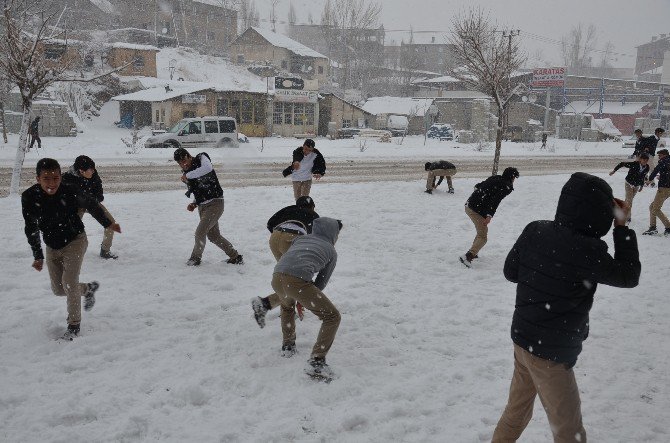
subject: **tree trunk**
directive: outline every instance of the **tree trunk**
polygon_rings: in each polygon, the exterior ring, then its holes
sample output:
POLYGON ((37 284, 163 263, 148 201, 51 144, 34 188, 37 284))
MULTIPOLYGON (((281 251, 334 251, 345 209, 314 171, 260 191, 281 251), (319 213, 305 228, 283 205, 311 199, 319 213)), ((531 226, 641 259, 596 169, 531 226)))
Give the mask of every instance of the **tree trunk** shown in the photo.
POLYGON ((17 150, 15 161, 13 168, 10 187, 10 195, 18 195, 20 187, 21 172, 26 153, 28 149, 28 130, 30 122, 31 106, 24 108, 19 140, 17 150))
POLYGON ((8 144, 7 132, 5 119, 4 104, 5 103, 0 103, 0 124, 2 127, 2 132, 4 143, 4 144, 8 144))
POLYGON ((502 143, 504 132, 504 126, 505 110, 499 107, 498 112, 498 121, 496 133, 496 144, 493 165, 492 171, 492 175, 496 175, 498 171, 501 151, 502 143))

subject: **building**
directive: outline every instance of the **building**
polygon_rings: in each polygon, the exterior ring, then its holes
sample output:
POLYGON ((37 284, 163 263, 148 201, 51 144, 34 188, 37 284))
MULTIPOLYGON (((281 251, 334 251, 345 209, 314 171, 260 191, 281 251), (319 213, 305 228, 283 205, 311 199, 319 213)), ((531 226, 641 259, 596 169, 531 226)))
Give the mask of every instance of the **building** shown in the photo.
POLYGON ((441 74, 445 74, 455 65, 455 61, 453 45, 446 42, 446 36, 441 34, 411 33, 406 40, 401 40, 397 45, 395 41, 384 47, 385 60, 384 62, 385 66, 396 69, 412 70, 419 71, 426 71, 441 74))
POLYGON ((333 93, 324 93, 319 103, 319 114, 318 135, 323 136, 329 135, 329 123, 335 123, 335 129, 348 128, 364 128, 369 126, 375 116, 356 105, 333 93))
POLYGON ((372 97, 368 99, 362 107, 364 111, 374 116, 371 126, 375 129, 387 129, 390 116, 394 115, 407 117, 409 125, 407 129, 407 134, 422 134, 425 130, 426 120, 429 109, 435 100, 430 98, 392 97, 386 96, 384 97, 372 97))
POLYGON ((589 114, 596 116, 600 119, 610 119, 615 127, 624 135, 632 135, 635 128, 635 120, 638 118, 649 117, 655 115, 655 108, 654 104, 648 101, 639 102, 619 101, 604 101, 602 104, 602 114, 600 111, 601 101, 572 101, 565 106, 565 113, 584 114, 589 114))
POLYGON ((269 65, 281 70, 308 80, 316 80, 321 84, 329 83, 329 70, 330 64, 328 58, 320 53, 286 36, 268 30, 255 27, 250 27, 235 40, 230 48, 231 58, 238 64, 262 64, 269 65))
POLYGON ((121 75, 129 76, 133 75, 149 77, 157 77, 156 56, 159 49, 153 46, 124 43, 112 43, 107 52, 107 64, 112 68, 124 68, 117 72, 121 75))
POLYGON ((635 70, 635 74, 638 75, 663 66, 664 55, 666 51, 670 51, 670 34, 661 34, 658 36, 653 36, 650 42, 637 46, 637 54, 635 70))

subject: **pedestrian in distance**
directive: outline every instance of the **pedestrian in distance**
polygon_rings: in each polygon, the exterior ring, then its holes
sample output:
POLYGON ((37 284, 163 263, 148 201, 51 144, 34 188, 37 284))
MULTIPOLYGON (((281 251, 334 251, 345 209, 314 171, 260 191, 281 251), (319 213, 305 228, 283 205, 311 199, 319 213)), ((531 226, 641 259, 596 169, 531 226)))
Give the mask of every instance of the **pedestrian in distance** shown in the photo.
POLYGON ((656 151, 659 146, 659 143, 664 144, 664 142, 661 142, 661 138, 665 131, 664 129, 659 127, 655 129, 654 135, 646 138, 643 143, 643 148, 642 152, 646 152, 649 156, 649 166, 652 171, 656 165, 656 151))
MULTIPOLYGON (((111 220, 112 224, 116 223, 114 218, 103 204, 104 196, 102 181, 97 171, 94 161, 89 156, 82 155, 77 157, 69 170, 62 175, 62 179, 63 183, 71 184, 90 197, 97 201, 99 205, 104 212, 107 219, 111 220)), ((117 255, 111 252, 114 233, 113 229, 107 228, 104 233, 100 251, 100 257, 104 259, 118 259, 117 255)), ((82 218, 86 212, 85 208, 80 208, 79 214, 82 218)))
POLYGON ((282 171, 284 177, 291 175, 293 184, 294 198, 297 202, 298 197, 309 196, 313 179, 319 181, 326 171, 326 164, 323 155, 316 149, 314 140, 307 138, 302 146, 293 151, 292 164, 282 171))
POLYGON ((513 167, 509 167, 504 170, 502 175, 495 175, 487 178, 486 180, 475 185, 475 189, 465 204, 465 212, 473 223, 476 229, 476 235, 471 247, 465 254, 459 257, 460 261, 467 267, 470 268, 474 259, 478 259, 478 254, 488 240, 488 227, 501 201, 514 190, 513 185, 515 179, 519 177, 519 173, 517 169, 513 167))
POLYGON ((34 143, 37 141, 38 145, 38 149, 41 149, 41 139, 39 135, 39 128, 40 116, 37 116, 31 123, 29 127, 28 134, 30 135, 31 139, 29 147, 29 150, 33 148, 34 143))
MULTIPOLYGON (((296 204, 283 208, 274 214, 267 222, 267 228, 271 233, 269 240, 269 247, 276 261, 283 256, 297 237, 312 233, 312 222, 319 217, 315 210, 315 204, 312 198, 308 196, 303 196, 297 199, 296 204)), ((274 293, 266 297, 255 297, 252 301, 252 307, 256 321, 262 329, 265 325, 265 319, 267 312, 280 305, 280 297, 274 293)), ((282 355, 291 356, 295 351, 294 342, 282 346, 282 355)), ((302 321, 302 306, 298 304, 298 316, 302 321)))
POLYGON ((628 208, 627 221, 630 222, 632 212, 633 200, 637 193, 643 190, 649 169, 648 161, 650 156, 645 152, 642 152, 636 161, 628 162, 621 162, 608 174, 612 176, 622 167, 628 168, 628 172, 625 179, 625 202, 628 208))
POLYGON ((428 174, 426 182, 426 188, 425 192, 429 194, 440 185, 446 176, 448 187, 448 193, 453 194, 454 192, 452 178, 457 172, 456 166, 450 162, 442 160, 435 162, 425 162, 425 170, 428 174), (436 184, 435 180, 438 176, 439 179, 436 184))
POLYGON ((224 203, 223 192, 209 156, 204 152, 192 157, 186 149, 179 148, 174 151, 174 159, 182 169, 181 181, 187 185, 188 189, 187 196, 193 196, 193 201, 187 205, 187 210, 193 212, 197 207, 200 220, 195 232, 195 243, 190 257, 186 263, 189 266, 200 266, 207 239, 224 251, 229 258, 226 262, 230 264, 243 264, 243 258, 228 240, 221 235, 219 228, 219 220, 224 210, 224 203))
POLYGON ((636 140, 634 149, 633 153, 628 157, 632 159, 634 158, 638 158, 643 151, 646 140, 641 129, 634 129, 634 133, 636 140))
POLYGON ((271 286, 279 297, 282 306, 281 315, 281 323, 284 349, 292 346, 295 350, 295 317, 293 306, 297 301, 321 320, 322 324, 305 371, 311 377, 326 381, 332 380, 334 374, 326 362, 326 356, 332 345, 341 320, 340 313, 326 295, 322 292, 327 285, 336 265, 337 254, 334 246, 338 238, 342 225, 341 221, 330 218, 322 217, 314 220, 311 234, 298 236, 275 266, 271 286))
POLYGON ((670 196, 670 157, 667 149, 662 149, 658 151, 659 159, 658 163, 651 173, 647 184, 653 184, 657 174, 659 178, 657 193, 649 208, 650 214, 650 225, 648 230, 642 233, 644 235, 654 235, 658 233, 656 224, 657 218, 661 220, 665 228, 664 232, 664 236, 670 236, 670 221, 667 216, 663 213, 662 208, 663 204, 670 196))
POLYGON ((540 149, 546 149, 547 139, 548 138, 547 133, 542 132, 541 142, 542 142, 540 149))
POLYGON ((79 209, 85 209, 105 228, 121 234, 120 226, 108 219, 97 201, 76 187, 62 183, 60 164, 54 159, 44 158, 38 161, 36 168, 37 183, 23 192, 21 198, 26 237, 32 250, 34 260, 31 267, 41 272, 45 260, 40 237, 40 231, 46 247, 46 262, 53 293, 58 296, 65 296, 67 300, 67 330, 62 338, 71 340, 79 334, 81 319, 81 299, 84 298, 84 309, 89 312, 95 304, 95 294, 99 287, 99 282, 79 283, 79 277, 84 256, 88 243, 86 233, 79 213, 79 209))
POLYGON ((641 269, 636 234, 625 225, 627 209, 625 202, 613 198, 612 189, 603 179, 579 171, 572 175, 562 189, 554 220, 534 221, 527 225, 508 254, 504 266, 504 277, 516 285, 516 297, 511 329, 514 358, 514 368, 507 404, 493 434, 492 442, 497 443, 517 441, 531 419, 535 397, 539 396, 548 419, 554 442, 587 442, 582 419, 580 395, 573 369, 582 350, 582 343, 589 335, 589 314, 598 284, 630 289, 638 285, 641 269), (602 239, 613 226, 614 257, 608 253, 608 246, 602 239))

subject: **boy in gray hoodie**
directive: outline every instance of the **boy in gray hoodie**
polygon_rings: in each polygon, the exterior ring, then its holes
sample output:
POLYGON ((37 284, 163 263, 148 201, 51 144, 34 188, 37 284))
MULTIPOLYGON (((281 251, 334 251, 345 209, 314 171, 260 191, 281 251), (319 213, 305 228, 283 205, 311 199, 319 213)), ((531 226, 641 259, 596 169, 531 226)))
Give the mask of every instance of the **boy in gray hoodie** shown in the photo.
POLYGON ((298 237, 294 240, 292 245, 280 259, 274 269, 272 287, 279 297, 281 305, 281 322, 283 337, 282 350, 286 356, 295 353, 295 314, 293 306, 297 302, 313 313, 323 322, 313 348, 306 372, 310 375, 328 378, 332 376, 332 372, 326 363, 325 358, 333 342, 340 323, 340 314, 337 309, 322 291, 326 286, 336 265, 337 255, 334 247, 342 225, 340 221, 330 218, 322 217, 314 220, 311 234, 298 237), (316 278, 312 281, 315 274, 316 278))

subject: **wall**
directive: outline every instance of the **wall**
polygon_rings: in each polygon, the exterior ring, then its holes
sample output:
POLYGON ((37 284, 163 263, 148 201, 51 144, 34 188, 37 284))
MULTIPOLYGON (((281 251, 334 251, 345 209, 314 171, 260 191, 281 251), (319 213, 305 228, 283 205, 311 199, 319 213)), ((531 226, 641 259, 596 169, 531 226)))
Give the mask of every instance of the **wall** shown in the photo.
POLYGON ((113 47, 108 50, 107 62, 112 68, 116 68, 130 62, 131 63, 119 72, 120 75, 135 76, 140 75, 150 77, 157 77, 156 56, 156 50, 144 50, 128 48, 121 48, 113 47), (135 59, 142 60, 142 63, 135 63, 135 59))

